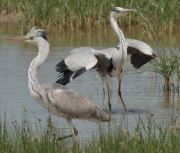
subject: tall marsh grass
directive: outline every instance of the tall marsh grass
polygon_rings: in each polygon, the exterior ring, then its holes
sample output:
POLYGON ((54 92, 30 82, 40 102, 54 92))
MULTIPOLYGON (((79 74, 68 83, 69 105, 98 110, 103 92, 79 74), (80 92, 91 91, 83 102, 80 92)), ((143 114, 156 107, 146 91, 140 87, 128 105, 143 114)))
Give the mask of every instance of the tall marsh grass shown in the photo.
POLYGON ((57 145, 56 140, 58 136, 57 132, 53 131, 50 123, 48 118, 47 122, 46 127, 41 126, 41 121, 38 121, 34 127, 33 127, 26 117, 20 122, 16 122, 18 121, 14 120, 11 122, 6 122, 6 118, 4 118, 4 119, 0 121, 0 152, 3 153, 47 153, 54 152, 52 153, 59 152, 64 152, 64 148, 68 151, 68 141, 65 140, 58 144, 57 145))
POLYGON ((121 123, 121 126, 115 125, 107 133, 107 129, 101 128, 95 137, 90 137, 89 140, 83 141, 78 140, 79 145, 75 144, 72 148, 71 139, 67 140, 57 141, 58 134, 54 130, 49 122, 50 119, 47 120, 47 125, 41 128, 40 127, 40 123, 36 123, 36 128, 32 127, 30 123, 26 117, 20 122, 15 121, 6 123, 6 119, 0 120, 0 152, 3 153, 52 153, 63 153, 67 152, 80 153, 84 152, 87 153, 98 153, 121 152, 132 153, 146 152, 151 153, 158 152, 163 152, 174 153, 179 152, 180 148, 180 122, 178 121, 178 117, 172 117, 164 123, 158 121, 152 112, 151 114, 147 115, 144 117, 139 116, 137 119, 137 124, 132 128, 125 125, 121 123))
POLYGON ((156 51, 158 58, 154 59, 151 63, 152 68, 154 72, 158 73, 164 80, 163 82, 164 82, 163 90, 166 91, 170 91, 179 92, 180 78, 180 49, 178 46, 177 48, 171 47, 163 47, 161 48, 157 48, 156 51))
POLYGON ((124 18, 120 19, 124 27, 137 26, 141 28, 151 37, 152 34, 156 34, 160 32, 167 32, 172 31, 174 27, 178 26, 180 22, 179 16, 180 12, 180 0, 174 0, 171 1, 167 0, 150 0, 152 1, 146 0, 137 1, 131 0, 121 0, 123 1, 115 0, 67 0, 25 0, 1 0, 0 7, 0 11, 5 10, 7 15, 12 12, 20 19, 18 23, 22 26, 26 28, 33 25, 46 27, 47 29, 51 29, 55 27, 59 27, 60 29, 67 28, 73 30, 77 29, 82 28, 88 29, 96 27, 106 27, 106 25, 109 25, 109 14, 113 7, 118 6, 126 8, 130 8, 137 9, 139 12, 131 14, 124 18))

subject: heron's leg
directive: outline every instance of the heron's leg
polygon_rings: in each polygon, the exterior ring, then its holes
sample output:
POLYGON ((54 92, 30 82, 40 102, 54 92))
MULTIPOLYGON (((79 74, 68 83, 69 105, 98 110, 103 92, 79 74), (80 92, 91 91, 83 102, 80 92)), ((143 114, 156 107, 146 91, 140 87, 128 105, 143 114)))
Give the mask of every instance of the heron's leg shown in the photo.
POLYGON ((62 140, 63 139, 72 137, 74 143, 75 141, 77 144, 77 141, 75 137, 78 135, 78 131, 76 129, 72 124, 72 119, 69 118, 65 118, 66 121, 70 129, 72 134, 70 135, 61 137, 56 140, 62 140))
POLYGON ((112 119, 111 116, 112 116, 111 112, 109 112, 109 116, 108 127, 108 136, 110 136, 110 132, 112 131, 111 124, 112 119))
MULTIPOLYGON (((71 135, 61 137, 56 140, 62 140, 63 139, 72 137, 72 133, 71 135)), ((73 126, 74 134, 76 137, 78 134, 78 133, 77 129, 73 126)))
POLYGON ((72 124, 72 119, 68 118, 66 118, 66 121, 69 126, 69 127, 71 130, 72 134, 72 138, 73 142, 77 143, 77 141, 75 137, 78 135, 78 131, 76 129, 72 124))
POLYGON ((111 110, 111 101, 110 103, 111 97, 111 92, 110 81, 110 77, 107 73, 105 76, 106 84, 108 92, 108 104, 110 112, 111 110))
POLYGON ((102 80, 103 92, 103 105, 104 103, 105 98, 105 94, 104 81, 104 77, 100 75, 100 76, 102 80))
POLYGON ((104 83, 104 77, 102 76, 101 75, 103 89, 104 96, 105 96, 105 92, 104 83))
POLYGON ((122 98, 121 93, 121 84, 123 75, 123 71, 122 69, 121 73, 118 74, 119 87, 118 88, 118 94, 121 100, 124 107, 125 111, 127 111, 126 107, 122 98))
POLYGON ((72 134, 70 135, 57 138, 57 140, 63 140, 61 139, 71 138, 72 136, 73 141, 76 142, 77 142, 76 138, 75 138, 78 134, 78 132, 76 128, 72 125, 72 119, 66 119, 66 123, 67 122, 69 127, 71 130, 72 134))

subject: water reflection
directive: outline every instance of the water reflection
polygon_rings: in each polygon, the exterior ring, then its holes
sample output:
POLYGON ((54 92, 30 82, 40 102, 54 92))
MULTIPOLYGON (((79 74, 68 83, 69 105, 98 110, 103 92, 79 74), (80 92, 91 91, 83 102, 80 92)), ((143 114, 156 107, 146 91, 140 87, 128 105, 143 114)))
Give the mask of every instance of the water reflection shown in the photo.
MULTIPOLYGON (((23 43, 16 44, 12 43, 7 43, 4 41, 7 37, 11 37, 19 35, 20 31, 16 31, 16 28, 1 27, 0 44, 0 84, 1 106, 1 114, 7 113, 7 120, 15 119, 21 121, 24 113, 24 108, 28 109, 29 120, 33 123, 39 119, 42 119, 41 124, 46 123, 46 120, 50 114, 48 111, 37 104, 30 95, 28 88, 27 72, 30 62, 37 54, 37 48, 23 43)), ((159 117, 161 121, 169 117, 169 113, 171 112, 173 107, 179 109, 179 95, 175 94, 165 94, 159 90, 159 86, 163 86, 162 85, 153 73, 149 72, 146 66, 139 70, 134 70, 131 64, 127 63, 125 69, 126 73, 124 75, 122 85, 122 95, 129 113, 125 113, 121 102, 117 93, 118 86, 116 77, 111 79, 112 91, 112 108, 113 112, 112 117, 116 122, 116 124, 122 124, 122 120, 128 120, 130 126, 136 125, 139 113, 142 117, 149 113, 153 112, 155 116, 159 117)), ((116 38, 110 28, 106 33, 103 29, 102 31, 94 30, 88 33, 53 32, 49 34, 49 41, 51 45, 50 54, 46 62, 42 66, 38 73, 39 82, 42 84, 48 82, 55 82, 58 75, 55 71, 55 65, 70 53, 68 52, 75 47, 84 46, 92 46, 95 48, 102 49, 107 47, 114 46, 117 44, 116 38)), ((104 110, 108 113, 107 95, 106 87, 104 95, 102 80, 98 77, 96 72, 92 71, 86 73, 67 85, 69 87, 73 89, 92 100, 96 104, 100 106, 104 110)), ((88 137, 92 134, 96 133, 98 126, 96 123, 74 120, 73 123, 79 132, 79 138, 84 137, 88 137)), ((67 126, 64 120, 55 116, 52 116, 52 121, 57 128, 63 128, 67 126)), ((126 31, 126 35, 129 37, 134 37, 143 41, 144 35, 130 31, 126 31)), ((108 126, 108 123, 103 123, 102 126, 108 126)))

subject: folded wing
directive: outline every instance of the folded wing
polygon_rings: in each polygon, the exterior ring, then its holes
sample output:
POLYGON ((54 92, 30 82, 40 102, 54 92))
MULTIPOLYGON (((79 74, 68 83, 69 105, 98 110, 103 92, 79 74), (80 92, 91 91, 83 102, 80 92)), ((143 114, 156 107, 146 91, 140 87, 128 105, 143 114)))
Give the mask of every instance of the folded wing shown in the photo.
POLYGON ((57 112, 60 112, 57 114, 62 114, 59 116, 63 117, 76 119, 89 120, 94 122, 105 121, 109 121, 109 117, 108 114, 103 111, 97 106, 95 105, 86 98, 78 93, 72 90, 67 88, 62 90, 59 88, 57 89, 49 90, 48 92, 48 96, 49 102, 53 105, 57 112))

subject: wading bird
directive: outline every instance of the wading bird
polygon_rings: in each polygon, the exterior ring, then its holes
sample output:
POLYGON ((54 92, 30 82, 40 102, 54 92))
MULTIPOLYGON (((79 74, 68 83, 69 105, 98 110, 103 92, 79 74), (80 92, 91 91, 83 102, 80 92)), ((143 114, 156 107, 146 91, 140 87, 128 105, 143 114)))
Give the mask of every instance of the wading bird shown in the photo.
POLYGON ((32 61, 29 68, 28 75, 28 83, 31 95, 37 102, 48 110, 53 114, 63 118, 65 118, 65 119, 71 130, 73 140, 76 141, 75 137, 78 133, 74 126, 72 124, 72 119, 78 119, 91 121, 96 122, 108 122, 109 120, 109 115, 101 110, 98 106, 95 105, 89 100, 75 91, 57 83, 48 83, 41 85, 39 83, 36 74, 37 76, 37 71, 48 56, 49 52, 49 44, 46 35, 46 31, 42 29, 38 29, 34 27, 26 34, 28 35, 19 37, 6 39, 11 42, 18 41, 23 41, 37 45, 39 51, 37 56, 32 61))
POLYGON ((115 7, 110 14, 110 21, 112 28, 119 40, 119 44, 115 47, 101 50, 97 50, 93 48, 89 47, 83 47, 74 49, 70 51, 70 55, 68 56, 62 61, 56 65, 56 70, 60 73, 59 78, 56 82, 65 85, 86 71, 91 69, 95 69, 100 75, 105 77, 106 84, 108 92, 108 106, 111 111, 111 105, 110 101, 111 97, 110 78, 117 76, 119 81, 118 94, 123 104, 125 110, 127 110, 122 98, 121 93, 121 84, 123 73, 123 68, 127 58, 127 54, 131 54, 131 62, 135 68, 139 68, 146 63, 155 58, 153 51, 150 46, 141 41, 130 39, 125 39, 124 34, 118 26, 117 21, 118 18, 128 14, 137 11, 132 9, 124 9, 119 7, 115 7))

